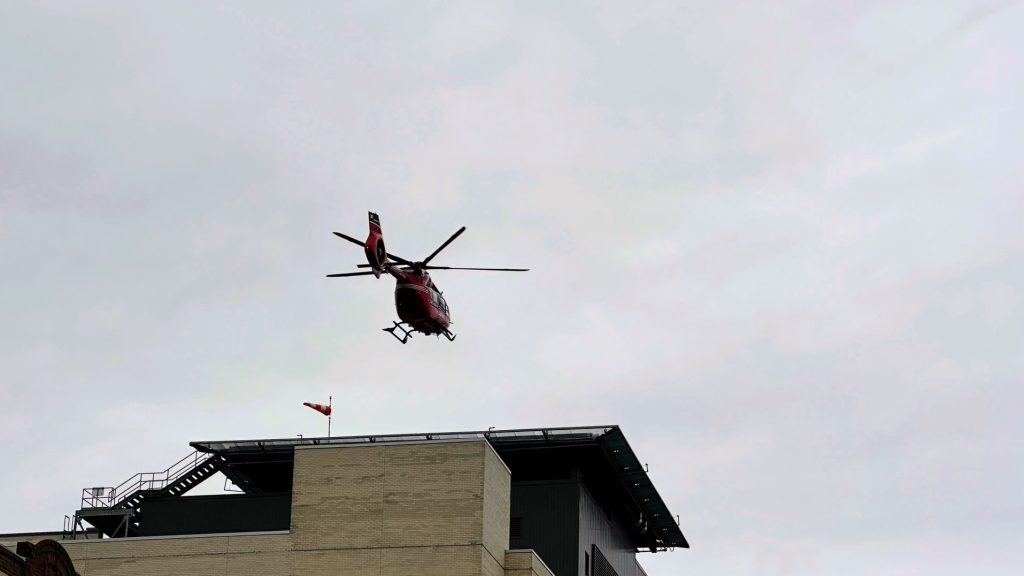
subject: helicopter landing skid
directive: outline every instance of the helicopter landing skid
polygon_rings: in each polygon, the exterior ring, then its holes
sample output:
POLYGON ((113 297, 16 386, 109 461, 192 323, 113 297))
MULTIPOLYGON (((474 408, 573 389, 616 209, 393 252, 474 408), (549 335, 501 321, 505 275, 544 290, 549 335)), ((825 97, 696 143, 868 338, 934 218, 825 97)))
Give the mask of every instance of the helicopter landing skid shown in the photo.
POLYGON ((449 341, 454 341, 457 335, 453 333, 447 329, 446 329, 442 332, 440 332, 440 334, 445 336, 449 341))
POLYGON ((387 328, 382 329, 383 331, 388 332, 399 341, 404 344, 411 338, 412 332, 403 327, 402 323, 393 321, 394 326, 387 328), (396 330, 403 332, 403 336, 401 337, 396 334, 396 330))

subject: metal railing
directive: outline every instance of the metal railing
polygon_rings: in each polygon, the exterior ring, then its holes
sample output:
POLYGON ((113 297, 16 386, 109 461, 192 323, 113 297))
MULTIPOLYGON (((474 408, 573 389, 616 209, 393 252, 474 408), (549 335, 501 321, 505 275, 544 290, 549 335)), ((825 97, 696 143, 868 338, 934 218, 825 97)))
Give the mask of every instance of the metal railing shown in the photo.
POLYGON ((195 451, 164 470, 159 472, 144 472, 136 474, 115 487, 98 487, 84 488, 82 494, 81 508, 114 508, 141 490, 160 490, 173 483, 209 460, 214 455, 195 451))

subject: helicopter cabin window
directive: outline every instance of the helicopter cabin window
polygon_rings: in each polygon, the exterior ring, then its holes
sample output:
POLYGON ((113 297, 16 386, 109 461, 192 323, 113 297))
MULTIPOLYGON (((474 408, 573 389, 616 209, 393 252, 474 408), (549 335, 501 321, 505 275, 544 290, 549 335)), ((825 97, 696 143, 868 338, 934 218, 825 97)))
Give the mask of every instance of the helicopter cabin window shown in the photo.
POLYGON ((448 312, 448 308, 446 303, 441 296, 439 291, 435 290, 430 290, 430 294, 431 302, 435 307, 447 314, 448 312))

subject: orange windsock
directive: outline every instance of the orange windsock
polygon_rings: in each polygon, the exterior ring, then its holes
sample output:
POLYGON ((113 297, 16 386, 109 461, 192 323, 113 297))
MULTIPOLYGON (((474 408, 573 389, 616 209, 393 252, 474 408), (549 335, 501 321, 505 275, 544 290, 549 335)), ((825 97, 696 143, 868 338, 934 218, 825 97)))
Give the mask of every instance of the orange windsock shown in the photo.
POLYGON ((319 404, 304 402, 303 405, 311 408, 327 416, 331 416, 331 406, 326 406, 319 404))

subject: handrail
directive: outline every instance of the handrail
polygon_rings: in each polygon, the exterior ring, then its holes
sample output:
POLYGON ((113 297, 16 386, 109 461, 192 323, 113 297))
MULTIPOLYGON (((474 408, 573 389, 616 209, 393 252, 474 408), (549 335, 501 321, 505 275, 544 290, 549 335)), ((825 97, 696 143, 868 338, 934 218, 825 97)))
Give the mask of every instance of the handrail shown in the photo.
POLYGON ((198 467, 214 456, 211 454, 194 451, 163 471, 157 472, 144 472, 136 474, 115 487, 95 487, 83 489, 81 505, 82 509, 91 508, 115 508, 142 490, 159 490, 164 488, 198 467))

